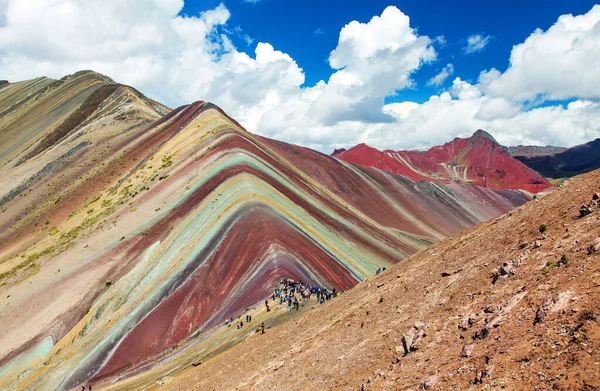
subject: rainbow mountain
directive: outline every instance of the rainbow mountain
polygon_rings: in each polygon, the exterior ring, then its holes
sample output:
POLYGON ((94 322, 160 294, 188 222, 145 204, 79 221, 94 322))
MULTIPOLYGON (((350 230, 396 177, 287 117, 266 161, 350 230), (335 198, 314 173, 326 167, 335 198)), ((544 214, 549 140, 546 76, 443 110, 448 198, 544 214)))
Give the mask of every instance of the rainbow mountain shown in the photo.
POLYGON ((58 80, 43 78, 0 85, 0 342, 0 389, 68 390, 87 382, 114 381, 159 366, 191 350, 200 338, 213 332, 223 321, 264 300, 283 276, 341 290, 348 290, 383 267, 389 267, 441 239, 526 203, 531 197, 518 190, 492 190, 470 184, 420 181, 374 168, 355 165, 315 151, 252 134, 212 103, 199 101, 173 110, 112 79, 91 71, 82 71, 58 80))

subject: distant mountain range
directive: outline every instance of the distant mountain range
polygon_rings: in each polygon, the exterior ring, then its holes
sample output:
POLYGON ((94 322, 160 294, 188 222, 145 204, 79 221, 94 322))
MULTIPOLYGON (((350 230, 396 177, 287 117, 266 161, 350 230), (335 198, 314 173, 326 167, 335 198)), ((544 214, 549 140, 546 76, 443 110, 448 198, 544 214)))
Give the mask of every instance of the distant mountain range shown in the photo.
POLYGON ((468 138, 457 138, 443 145, 434 147, 426 151, 387 150, 381 151, 362 143, 350 149, 338 149, 333 152, 333 156, 348 162, 371 167, 411 177, 412 179, 446 183, 454 181, 474 184, 496 190, 505 189, 519 189, 536 193, 552 186, 547 179, 558 179, 571 177, 600 168, 600 139, 570 148, 551 146, 502 146, 489 134, 481 129, 468 138))
POLYGON ((564 147, 550 146, 529 146, 519 145, 517 146, 510 146, 506 147, 508 154, 513 157, 522 156, 529 157, 550 155, 558 153, 568 149, 564 147))
POLYGON ((570 177, 584 173, 600 168, 600 138, 596 140, 551 154, 528 156, 516 156, 516 158, 541 174, 548 178, 565 178, 570 177))
POLYGON ((334 152, 333 156, 348 162, 377 168, 387 171, 408 176, 415 180, 422 180, 445 183, 456 182, 470 183, 495 190, 510 189, 520 189, 535 193, 554 186, 535 171, 509 155, 504 147, 499 144, 491 135, 482 130, 478 130, 470 138, 457 138, 443 145, 434 147, 426 151, 396 151, 390 150, 380 151, 364 144, 360 144, 348 150, 338 150, 334 152))

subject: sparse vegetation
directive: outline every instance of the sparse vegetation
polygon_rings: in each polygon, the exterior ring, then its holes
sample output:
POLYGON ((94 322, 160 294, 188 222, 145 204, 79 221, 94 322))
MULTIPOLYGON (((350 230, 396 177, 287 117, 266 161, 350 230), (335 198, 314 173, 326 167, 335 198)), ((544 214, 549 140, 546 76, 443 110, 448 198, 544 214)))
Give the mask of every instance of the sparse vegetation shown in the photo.
MULTIPOLYGON (((9 281, 8 280, 16 278, 20 273, 22 279, 35 274, 40 270, 40 266, 37 262, 39 258, 47 254, 53 250, 53 247, 50 247, 39 253, 36 252, 27 257, 27 259, 6 272, 0 274, 0 286, 8 285, 9 281)), ((19 282, 16 279, 15 282, 19 282)))
POLYGON ((165 168, 170 167, 172 163, 172 159, 171 155, 167 154, 162 159, 162 163, 161 168, 165 168))
POLYGON ((564 265, 568 264, 569 260, 566 254, 562 254, 561 258, 558 260, 553 262, 549 261, 547 262, 545 267, 543 271, 543 274, 545 274, 550 270, 557 268, 558 268, 562 265, 564 265))
POLYGON ((101 195, 98 195, 96 196, 87 204, 88 206, 94 203, 100 199, 101 197, 101 195))

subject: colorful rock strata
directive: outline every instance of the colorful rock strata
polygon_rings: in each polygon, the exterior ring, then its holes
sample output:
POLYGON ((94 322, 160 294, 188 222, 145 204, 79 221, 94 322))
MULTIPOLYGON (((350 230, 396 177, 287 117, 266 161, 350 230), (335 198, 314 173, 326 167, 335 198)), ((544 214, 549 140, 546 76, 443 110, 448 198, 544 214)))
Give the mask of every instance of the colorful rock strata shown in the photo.
POLYGON ((479 129, 471 138, 457 138, 443 145, 434 147, 426 151, 397 151, 387 150, 383 152, 362 143, 351 149, 334 152, 333 156, 352 163, 378 168, 387 171, 408 176, 415 180, 424 180, 444 183, 455 182, 469 183, 495 190, 512 189, 521 189, 532 193, 536 193, 554 186, 535 171, 509 155, 505 148, 498 144, 492 136, 479 129))
POLYGON ((0 180, 0 349, 0 389, 70 389, 90 380, 94 382, 159 364, 182 351, 177 347, 194 345, 197 333, 207 333, 227 318, 264 299, 278 280, 288 277, 342 290, 351 288, 381 267, 393 265, 437 240, 524 204, 530 197, 519 191, 497 191, 460 183, 416 182, 408 177, 350 164, 308 149, 253 135, 211 103, 200 101, 172 110, 131 89, 94 72, 81 72, 56 81, 44 78, 5 85, 0 91, 0 164, 3 174, 0 180))

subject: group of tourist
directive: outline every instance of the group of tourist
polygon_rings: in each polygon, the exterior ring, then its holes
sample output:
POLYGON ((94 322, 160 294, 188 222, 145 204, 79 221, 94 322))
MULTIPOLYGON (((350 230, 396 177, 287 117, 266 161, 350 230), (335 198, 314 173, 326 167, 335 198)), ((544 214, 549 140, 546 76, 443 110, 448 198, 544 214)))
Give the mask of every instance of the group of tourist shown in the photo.
MULTIPOLYGON (((309 302, 311 297, 314 295, 318 303, 322 304, 326 301, 338 296, 342 293, 335 288, 329 289, 325 287, 320 287, 300 281, 296 281, 286 278, 284 278, 277 283, 270 298, 274 302, 279 301, 279 305, 286 305, 288 310, 294 310, 298 311, 300 306, 309 302)), ((265 325, 263 321, 257 328, 257 332, 264 334, 265 330, 265 325)), ((245 324, 252 323, 252 315, 245 314, 245 324)), ((233 317, 225 320, 225 326, 230 327, 234 322, 233 317)), ((268 299, 264 302, 267 313, 272 311, 268 299)), ((244 321, 240 319, 236 324, 236 329, 241 329, 244 325, 244 321)))
MULTIPOLYGON (((287 304, 287 310, 298 310, 301 302, 306 303, 310 300, 311 296, 315 295, 318 303, 322 304, 326 301, 340 295, 340 293, 335 287, 330 290, 325 287, 320 287, 307 283, 301 281, 297 282, 291 279, 283 278, 275 287, 271 296, 271 300, 275 302, 278 298, 280 305, 287 304)), ((267 308, 268 310, 268 301, 266 301, 267 308)))

